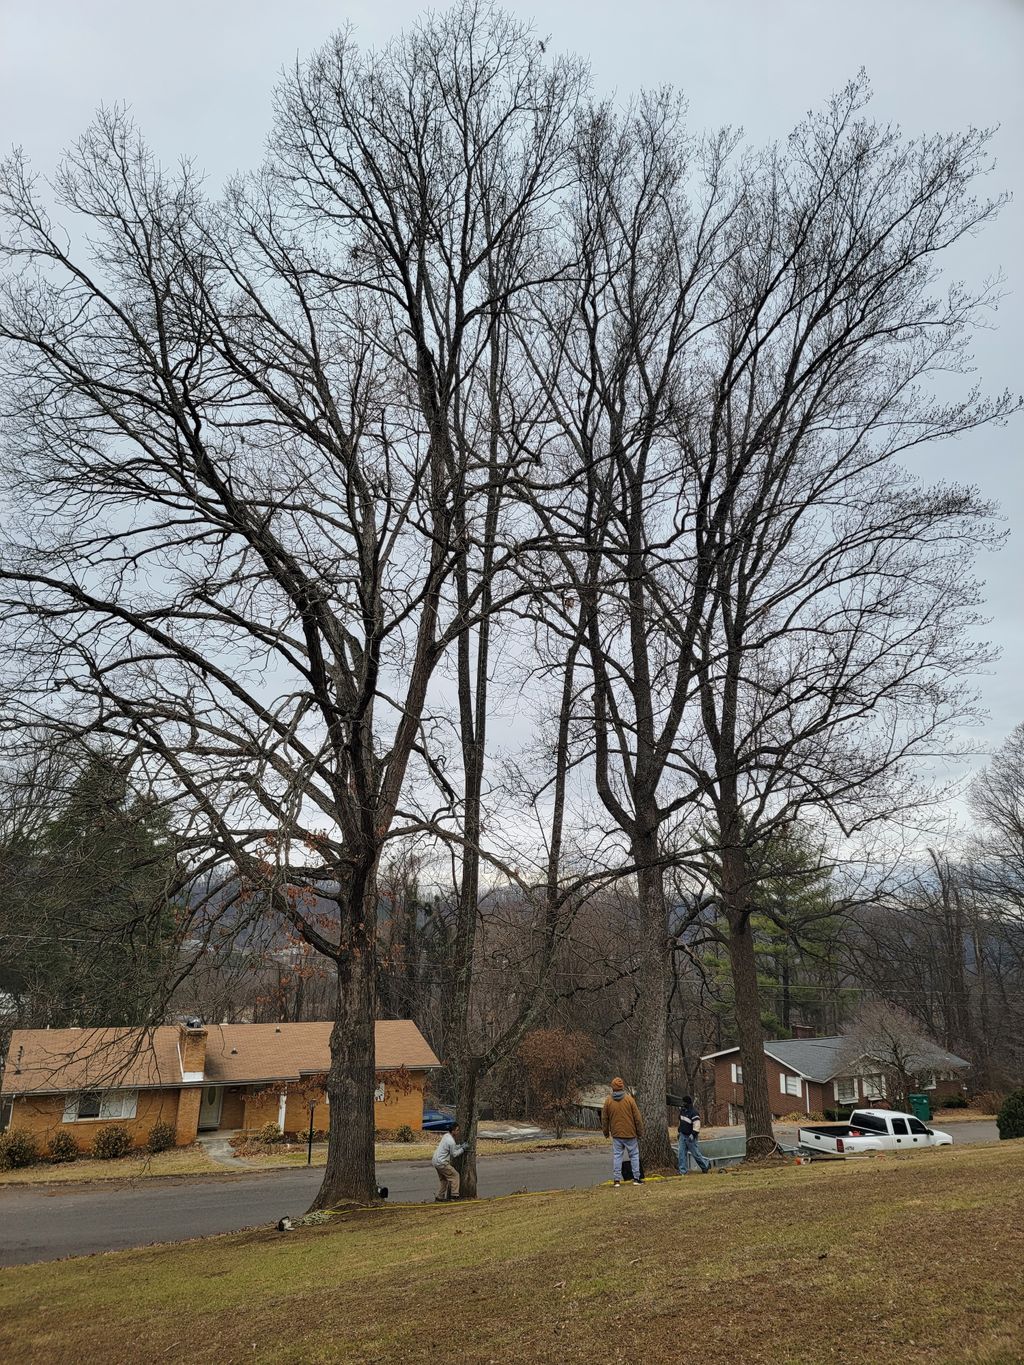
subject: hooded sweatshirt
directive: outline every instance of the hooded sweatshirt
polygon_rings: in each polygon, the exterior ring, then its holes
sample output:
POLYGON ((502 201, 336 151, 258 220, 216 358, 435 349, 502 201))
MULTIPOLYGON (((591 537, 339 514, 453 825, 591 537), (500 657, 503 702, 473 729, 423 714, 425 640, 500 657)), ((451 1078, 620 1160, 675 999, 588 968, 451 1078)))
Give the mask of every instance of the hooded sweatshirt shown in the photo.
POLYGON ((432 1159, 432 1163, 436 1169, 449 1164, 465 1151, 465 1145, 456 1144, 451 1132, 446 1132, 438 1144, 432 1159))
POLYGON ((640 1112, 632 1095, 627 1094, 622 1079, 616 1076, 612 1083, 612 1094, 605 1099, 602 1111, 602 1129, 605 1137, 624 1139, 639 1138, 643 1133, 643 1122, 640 1112))

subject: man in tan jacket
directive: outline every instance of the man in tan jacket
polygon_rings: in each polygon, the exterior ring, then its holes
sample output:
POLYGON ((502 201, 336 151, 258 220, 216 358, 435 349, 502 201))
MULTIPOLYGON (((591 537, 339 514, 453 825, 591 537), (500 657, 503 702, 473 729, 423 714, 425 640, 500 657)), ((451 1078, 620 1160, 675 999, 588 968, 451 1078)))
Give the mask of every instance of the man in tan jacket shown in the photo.
POLYGON ((623 1155, 628 1155, 635 1181, 640 1184, 643 1180, 640 1164, 638 1139, 643 1134, 643 1120, 634 1098, 627 1093, 622 1077, 615 1077, 612 1082, 612 1094, 605 1099, 602 1111, 602 1127, 605 1138, 611 1137, 613 1145, 613 1181, 615 1188, 621 1185, 623 1155))

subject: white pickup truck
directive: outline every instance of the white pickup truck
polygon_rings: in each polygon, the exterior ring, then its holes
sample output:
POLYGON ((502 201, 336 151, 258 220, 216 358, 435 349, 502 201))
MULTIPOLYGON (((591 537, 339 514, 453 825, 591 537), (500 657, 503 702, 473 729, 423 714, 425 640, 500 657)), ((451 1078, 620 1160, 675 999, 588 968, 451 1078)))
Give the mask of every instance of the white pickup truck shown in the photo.
POLYGON ((880 1109, 864 1109, 851 1112, 849 1123, 802 1127, 798 1131, 798 1145, 801 1152, 828 1157, 843 1157, 864 1152, 909 1150, 917 1148, 952 1145, 953 1139, 949 1134, 931 1129, 914 1115, 880 1109))

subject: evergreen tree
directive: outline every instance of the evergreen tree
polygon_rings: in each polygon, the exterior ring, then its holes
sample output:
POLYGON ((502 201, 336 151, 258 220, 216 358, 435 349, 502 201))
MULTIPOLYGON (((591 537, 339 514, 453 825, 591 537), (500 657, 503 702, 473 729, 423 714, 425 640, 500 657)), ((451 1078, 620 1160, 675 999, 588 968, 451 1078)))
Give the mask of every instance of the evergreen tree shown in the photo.
POLYGON ((50 782, 34 791, 34 799, 46 804, 31 820, 16 823, 2 851, 8 893, 2 967, 18 982, 18 1021, 54 1027, 144 1024, 159 1015, 163 988, 174 954, 175 919, 172 898, 177 879, 177 864, 166 820, 153 796, 133 789, 129 768, 103 754, 91 754, 60 772, 58 764, 50 766, 50 782))

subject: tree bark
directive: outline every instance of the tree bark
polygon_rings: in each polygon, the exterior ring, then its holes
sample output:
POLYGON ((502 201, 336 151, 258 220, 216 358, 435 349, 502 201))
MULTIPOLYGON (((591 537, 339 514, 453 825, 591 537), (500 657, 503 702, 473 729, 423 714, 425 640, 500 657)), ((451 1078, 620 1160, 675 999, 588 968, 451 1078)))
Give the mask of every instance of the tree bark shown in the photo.
POLYGON ((644 1167, 650 1170, 675 1164, 668 1132, 666 1101, 667 1073, 667 1036, 670 965, 663 869, 658 862, 657 840, 649 838, 635 841, 633 853, 638 869, 639 910, 642 939, 637 975, 639 998, 636 1017, 638 1039, 637 1056, 636 1096, 644 1124, 640 1153, 644 1167))
POLYGON ((327 1158, 323 1180, 310 1209, 330 1208, 348 1200, 366 1204, 377 1197, 374 1154, 375 1118, 374 1114, 376 987, 372 943, 375 890, 372 877, 359 899, 363 913, 353 917, 352 941, 348 951, 337 963, 335 1012, 330 1044, 331 1056, 326 1085, 330 1116, 327 1158))
POLYGON ((459 1088, 456 1105, 456 1120, 460 1128, 460 1142, 468 1148, 461 1161, 461 1185, 460 1198, 477 1198, 478 1187, 476 1157, 476 1146, 479 1104, 478 1099, 479 1068, 476 1058, 466 1057, 460 1061, 458 1069, 459 1088))
POLYGON ((775 1147, 766 1065, 753 933, 745 904, 743 856, 740 850, 733 848, 723 852, 723 891, 728 929, 728 946, 735 1001, 735 1015, 743 1078, 743 1104, 748 1156, 768 1155, 775 1147))

